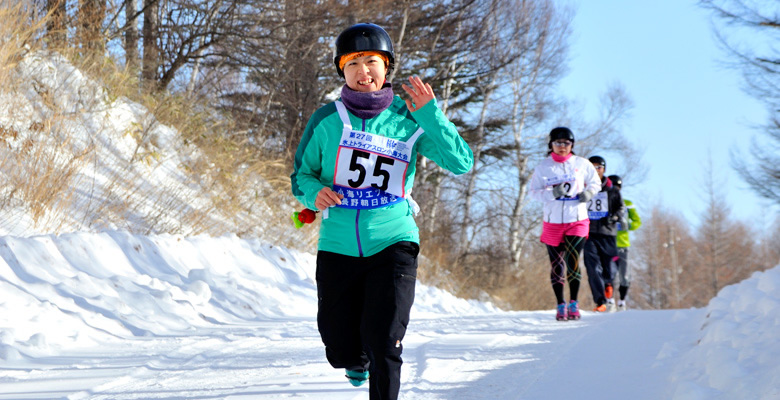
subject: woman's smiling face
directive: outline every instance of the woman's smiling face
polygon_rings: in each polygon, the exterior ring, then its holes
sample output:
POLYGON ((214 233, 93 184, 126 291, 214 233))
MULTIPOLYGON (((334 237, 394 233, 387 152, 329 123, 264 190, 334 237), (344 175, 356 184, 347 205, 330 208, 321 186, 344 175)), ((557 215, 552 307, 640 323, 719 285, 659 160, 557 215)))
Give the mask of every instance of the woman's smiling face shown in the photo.
POLYGON ((361 92, 372 92, 381 89, 385 81, 387 70, 384 60, 378 56, 374 55, 367 55, 369 56, 358 57, 348 61, 343 68, 343 72, 346 80, 346 84, 353 90, 361 92))

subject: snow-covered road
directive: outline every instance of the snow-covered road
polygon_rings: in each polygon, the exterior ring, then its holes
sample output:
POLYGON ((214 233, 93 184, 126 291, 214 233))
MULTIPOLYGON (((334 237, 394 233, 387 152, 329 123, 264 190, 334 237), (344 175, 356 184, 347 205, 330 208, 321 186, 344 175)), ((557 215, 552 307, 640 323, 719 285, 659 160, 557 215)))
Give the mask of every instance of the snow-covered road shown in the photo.
MULTIPOLYGON (((315 324, 316 306, 313 255, 233 236, 219 237, 139 236, 120 231, 23 238, 0 237, 0 399, 368 399, 367 387, 351 388, 341 371, 328 366, 315 324)), ((704 309, 655 311, 637 310, 607 314, 583 313, 582 321, 555 322, 553 311, 502 312, 489 304, 458 299, 441 290, 419 285, 404 348, 401 399, 542 399, 551 398, 606 399, 619 398, 642 399, 780 398, 780 343, 776 340, 780 317, 780 268, 774 268, 724 290, 704 309)))
MULTIPOLYGON (((689 346, 679 332, 696 332, 692 322, 700 311, 632 311, 607 315, 586 314, 580 322, 559 322, 551 318, 552 312, 520 312, 465 316, 415 318, 405 342, 402 399, 525 399, 554 398, 617 398, 650 399, 668 398, 668 361, 661 357, 672 343, 689 346)), ((297 398, 324 399, 368 399, 367 388, 353 389, 346 381, 341 370, 334 370, 326 362, 314 319, 280 319, 243 326, 233 325, 168 337, 136 338, 41 358, 26 368, 3 372, 0 399, 38 398, 99 399, 268 399, 297 398)))

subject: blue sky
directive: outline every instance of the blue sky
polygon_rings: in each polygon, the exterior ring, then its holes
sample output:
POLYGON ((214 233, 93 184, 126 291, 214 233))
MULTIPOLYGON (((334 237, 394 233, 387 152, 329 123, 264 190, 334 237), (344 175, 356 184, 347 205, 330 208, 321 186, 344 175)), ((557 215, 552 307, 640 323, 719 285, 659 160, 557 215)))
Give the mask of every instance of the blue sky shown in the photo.
MULTIPOLYGON (((657 204, 678 212, 694 226, 698 226, 706 201, 702 182, 709 151, 712 156, 715 178, 722 185, 725 205, 730 208, 732 217, 746 221, 760 230, 767 229, 778 209, 770 209, 769 204, 755 196, 730 166, 729 150, 739 148, 745 155, 752 136, 760 136, 754 126, 765 123, 767 115, 763 104, 742 92, 740 71, 723 66, 728 56, 717 46, 710 23, 711 13, 697 6, 694 0, 660 0, 649 2, 613 0, 571 0, 575 13, 570 53, 570 72, 561 85, 564 94, 585 103, 586 118, 596 119, 598 97, 611 83, 620 82, 634 101, 634 107, 623 131, 625 137, 645 150, 643 161, 649 166, 648 178, 641 184, 624 183, 624 195, 634 201, 644 215, 648 215, 653 205, 657 204)), ((621 164, 608 161, 608 174, 621 174, 621 164)))

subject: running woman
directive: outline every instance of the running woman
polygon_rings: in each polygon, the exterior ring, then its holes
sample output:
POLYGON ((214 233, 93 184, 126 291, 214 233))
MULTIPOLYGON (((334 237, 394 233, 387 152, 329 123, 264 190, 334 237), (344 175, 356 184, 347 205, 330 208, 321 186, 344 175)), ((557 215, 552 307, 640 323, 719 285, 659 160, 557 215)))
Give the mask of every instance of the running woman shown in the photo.
POLYGON ((345 368, 348 381, 356 387, 369 382, 370 400, 398 399, 403 343, 414 298, 419 247, 419 232, 413 217, 418 208, 410 196, 418 153, 457 175, 468 172, 473 164, 473 153, 454 127, 437 106, 431 86, 415 76, 409 78, 409 85, 401 85, 409 98, 404 100, 394 94, 392 84, 385 80, 394 65, 393 43, 386 31, 377 25, 361 23, 347 28, 336 39, 334 61, 338 74, 346 80, 339 99, 316 110, 309 120, 296 153, 291 181, 293 195, 307 208, 321 211, 322 221, 319 234, 316 277, 318 296, 318 327, 329 363, 335 368, 345 368))
POLYGON ((556 319, 561 321, 579 319, 581 315, 579 311, 578 294, 581 277, 578 261, 589 231, 589 222, 586 203, 600 190, 599 178, 592 164, 586 159, 575 155, 573 148, 575 141, 573 132, 568 127, 556 127, 549 132, 548 149, 548 157, 541 161, 534 171, 531 180, 529 193, 532 198, 543 202, 543 226, 540 242, 545 243, 551 263, 551 283, 557 302, 556 319), (564 283, 569 283, 570 300, 567 306, 564 296, 564 283))

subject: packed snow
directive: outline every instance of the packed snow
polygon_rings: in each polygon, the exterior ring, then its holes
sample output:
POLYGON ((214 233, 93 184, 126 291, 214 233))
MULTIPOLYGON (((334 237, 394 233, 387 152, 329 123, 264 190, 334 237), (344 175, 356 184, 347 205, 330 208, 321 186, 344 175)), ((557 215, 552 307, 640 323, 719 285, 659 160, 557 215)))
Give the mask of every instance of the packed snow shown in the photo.
MULTIPOLYGON (((367 387, 353 388, 340 371, 328 366, 316 326, 315 256, 262 242, 230 236, 217 237, 160 235, 144 236, 118 231, 0 238, 0 399, 269 399, 292 398, 325 399, 368 399, 367 387)), ((780 267, 756 274, 738 285, 727 287, 704 309, 652 311, 639 310, 602 314, 585 312, 581 321, 555 322, 553 310, 504 312, 487 303, 458 299, 445 292, 419 284, 405 345, 401 399, 530 399, 549 398, 714 399, 780 399, 780 344, 777 339, 780 303, 780 267)))

